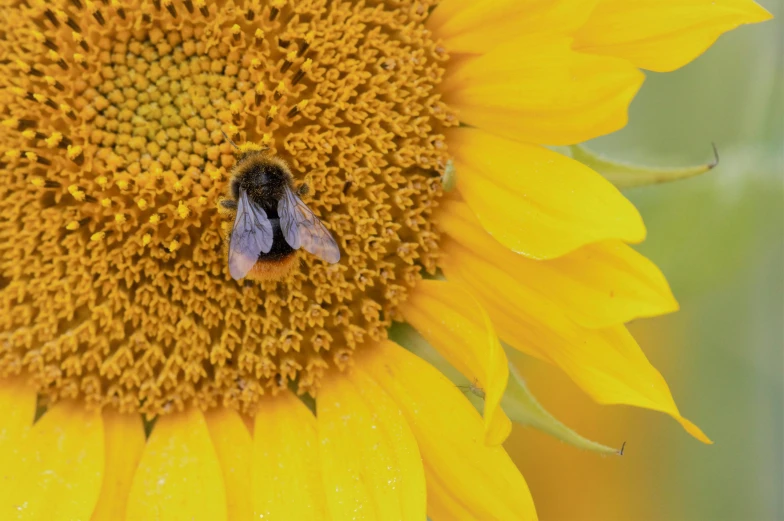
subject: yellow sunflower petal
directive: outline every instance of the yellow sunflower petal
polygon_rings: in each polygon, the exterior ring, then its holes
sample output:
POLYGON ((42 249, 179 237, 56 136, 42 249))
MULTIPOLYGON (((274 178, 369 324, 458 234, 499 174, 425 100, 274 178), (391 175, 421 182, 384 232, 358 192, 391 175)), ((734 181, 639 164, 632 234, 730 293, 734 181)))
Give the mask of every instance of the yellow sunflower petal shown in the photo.
POLYGON ((27 385, 23 378, 18 377, 0 378, 0 485, 3 481, 4 457, 8 455, 32 427, 36 409, 36 392, 34 387, 27 385))
POLYGON ((459 111, 460 121, 515 141, 553 145, 574 144, 615 131, 627 123, 627 107, 645 79, 644 75, 627 60, 579 53, 572 50, 570 38, 541 33, 520 37, 498 46, 485 55, 468 58, 452 69, 442 85, 445 101, 459 111))
POLYGON ((104 467, 104 434, 103 423, 100 413, 86 411, 83 404, 68 401, 53 405, 29 433, 23 453, 16 463, 16 468, 8 469, 12 477, 0 493, 0 520, 21 520, 72 521, 76 519, 89 519, 97 503, 101 487, 104 467))
POLYGON ((416 441, 399 409, 380 387, 358 367, 349 374, 339 374, 324 383, 317 398, 317 417, 321 465, 329 510, 334 520, 355 519, 401 521, 421 521, 426 516, 425 476, 416 441))
POLYGON ((533 502, 526 484, 519 471, 501 446, 489 446, 483 443, 484 428, 480 416, 460 391, 442 374, 424 361, 396 344, 386 341, 358 357, 357 364, 372 377, 397 404, 405 417, 416 439, 425 467, 427 487, 428 516, 435 521, 462 519, 532 520, 536 518, 533 502))
POLYGON ((248 430, 239 414, 235 411, 221 407, 206 412, 205 417, 211 438, 221 466, 226 495, 228 520, 250 520, 253 516, 253 510, 251 492, 251 466, 252 440, 248 430))
POLYGON ((169 414, 159 417, 148 441, 133 479, 126 514, 126 521, 146 521, 159 519, 169 521, 223 521, 228 519, 225 489, 220 465, 203 414, 191 406, 185 412, 169 414))
POLYGON ((442 203, 438 218, 439 225, 459 247, 453 246, 448 249, 458 263, 466 256, 481 259, 504 271, 520 283, 529 287, 540 296, 558 305, 566 314, 580 325, 591 328, 599 328, 627 322, 635 318, 664 314, 677 310, 678 306, 663 275, 653 263, 620 241, 613 240, 589 244, 561 257, 545 261, 532 260, 511 251, 495 240, 484 230, 465 202, 450 200, 442 203))
POLYGON ((453 53, 483 54, 499 44, 526 33, 548 32, 562 34, 568 34, 585 24, 598 0, 505 0, 465 2, 461 0, 447 0, 439 4, 428 20, 427 25, 442 41, 444 46, 453 53))
POLYGON ((0 491, 8 488, 11 481, 15 479, 15 471, 19 466, 19 459, 23 452, 24 441, 32 428, 36 410, 37 394, 34 387, 28 385, 24 379, 20 377, 0 378, 0 491))
POLYGON ((464 256, 458 260, 445 249, 443 268, 447 277, 465 282, 489 314, 501 338, 517 349, 559 366, 573 381, 598 402, 609 404, 627 404, 664 412, 678 420, 692 434, 703 442, 710 442, 700 431, 681 417, 663 377, 650 363, 624 326, 614 326, 602 329, 591 329, 580 326, 565 316, 558 306, 541 297, 529 287, 497 267, 476 257, 464 256))
POLYGON ((254 519, 281 521, 301 519, 320 521, 327 519, 326 502, 318 458, 318 446, 315 417, 305 405, 290 392, 286 391, 271 399, 263 401, 256 416, 253 443, 252 476, 254 519))
POLYGON ((624 58, 639 67, 661 72, 674 70, 690 62, 712 45, 720 35, 743 24, 762 22, 773 17, 765 9, 750 0, 602 0, 584 27, 578 31, 575 37, 575 48, 587 52, 624 58))
POLYGON ((471 208, 485 229, 502 244, 514 251, 533 258, 546 259, 557 257, 590 243, 608 239, 617 239, 629 242, 639 242, 645 238, 645 227, 637 210, 614 186, 592 170, 571 159, 539 146, 512 142, 476 129, 459 128, 449 133, 450 149, 454 150, 457 185, 461 195, 471 208))
POLYGON ((511 433, 511 422, 499 405, 507 385, 508 377, 508 364, 506 356, 486 312, 466 288, 454 282, 424 280, 419 282, 401 311, 406 321, 410 324, 448 361, 467 378, 485 392, 484 409, 485 441, 489 444, 501 444, 511 433))
POLYGON ((125 414, 117 412, 113 409, 108 408, 102 413, 104 428, 105 463, 102 487, 98 501, 90 521, 115 521, 124 519, 125 511, 133 477, 143 451, 145 443, 145 436, 142 419, 139 414, 125 414))

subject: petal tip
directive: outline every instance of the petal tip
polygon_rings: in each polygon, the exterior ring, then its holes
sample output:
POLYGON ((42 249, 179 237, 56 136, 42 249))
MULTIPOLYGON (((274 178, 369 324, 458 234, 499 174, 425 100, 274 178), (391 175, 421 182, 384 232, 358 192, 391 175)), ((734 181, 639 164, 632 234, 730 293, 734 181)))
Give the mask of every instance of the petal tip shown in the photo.
POLYGON ((704 433, 700 428, 690 421, 685 418, 681 417, 677 417, 676 419, 688 433, 701 442, 708 445, 712 445, 714 442, 708 437, 704 433))
POLYGON ((768 11, 767 9, 755 2, 751 2, 749 8, 747 12, 747 17, 741 23, 759 23, 764 22, 770 20, 774 18, 773 14, 768 11))
POLYGON ((647 237, 647 229, 641 217, 638 212, 638 219, 634 222, 629 224, 629 228, 625 237, 623 237, 624 242, 631 244, 639 244, 645 241, 647 237))

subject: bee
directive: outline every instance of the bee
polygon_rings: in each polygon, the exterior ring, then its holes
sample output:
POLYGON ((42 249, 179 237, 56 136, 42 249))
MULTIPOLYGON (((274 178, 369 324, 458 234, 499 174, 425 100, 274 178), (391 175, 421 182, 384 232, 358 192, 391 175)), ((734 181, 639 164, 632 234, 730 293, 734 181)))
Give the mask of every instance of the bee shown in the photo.
POLYGON ((300 197, 308 192, 307 184, 303 184, 299 189, 295 188, 293 176, 286 162, 281 159, 267 154, 267 147, 248 143, 238 146, 224 132, 224 137, 237 151, 229 188, 229 198, 219 201, 223 208, 236 211, 229 240, 228 261, 230 274, 236 281, 245 277, 256 279, 278 279, 290 271, 294 264, 296 250, 301 248, 330 263, 337 263, 341 257, 339 247, 330 232, 300 197))

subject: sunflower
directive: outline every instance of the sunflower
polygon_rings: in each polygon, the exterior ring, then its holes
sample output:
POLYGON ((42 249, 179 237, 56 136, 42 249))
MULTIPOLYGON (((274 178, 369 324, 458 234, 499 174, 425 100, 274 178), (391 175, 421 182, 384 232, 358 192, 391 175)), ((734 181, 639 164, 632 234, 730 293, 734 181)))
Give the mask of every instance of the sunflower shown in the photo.
POLYGON ((701 441, 709 439, 679 413, 666 384, 622 325, 629 320, 675 311, 677 304, 657 267, 626 245, 644 240, 645 228, 635 208, 603 176, 545 146, 573 144, 620 129, 644 77, 639 68, 668 72, 694 59, 728 29, 770 18, 767 12, 749 0, 497 0, 297 1, 275 0, 4 0, 0 57, 3 160, 0 205, 0 518, 36 520, 407 519, 533 519, 536 513, 525 481, 501 446, 512 425, 501 406, 509 368, 502 343, 559 366, 596 401, 643 407, 668 413, 701 441), (229 276, 224 249, 232 221, 218 210, 236 157, 223 132, 236 141, 265 145, 312 188, 306 201, 337 239, 343 259, 333 266, 300 252, 298 267, 281 280, 236 282, 229 276), (388 337, 393 321, 409 323, 485 397, 482 415, 440 371, 388 337))

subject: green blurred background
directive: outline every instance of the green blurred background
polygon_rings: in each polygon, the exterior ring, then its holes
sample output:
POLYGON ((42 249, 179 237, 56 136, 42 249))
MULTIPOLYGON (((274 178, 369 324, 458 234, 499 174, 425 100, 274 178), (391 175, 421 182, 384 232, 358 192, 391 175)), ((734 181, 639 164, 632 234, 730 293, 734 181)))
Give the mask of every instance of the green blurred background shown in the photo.
POLYGON ((784 519, 784 87, 784 0, 759 1, 777 17, 769 23, 742 27, 723 36, 707 53, 682 69, 668 74, 647 73, 647 81, 631 108, 629 125, 623 131, 589 143, 591 148, 617 158, 658 166, 683 166, 711 161, 711 141, 716 143, 722 160, 717 168, 701 177, 665 185, 627 190, 626 195, 639 207, 650 232, 639 250, 654 260, 665 273, 683 309, 675 315, 635 322, 630 327, 650 360, 664 375, 683 414, 699 425, 716 444, 708 447, 691 438, 669 417, 647 411, 595 405, 556 369, 531 359, 521 369, 533 392, 552 413, 583 435, 615 447, 627 441, 625 457, 604 457, 575 449, 536 431, 517 427, 507 446, 526 477, 542 520, 762 521, 784 519))

